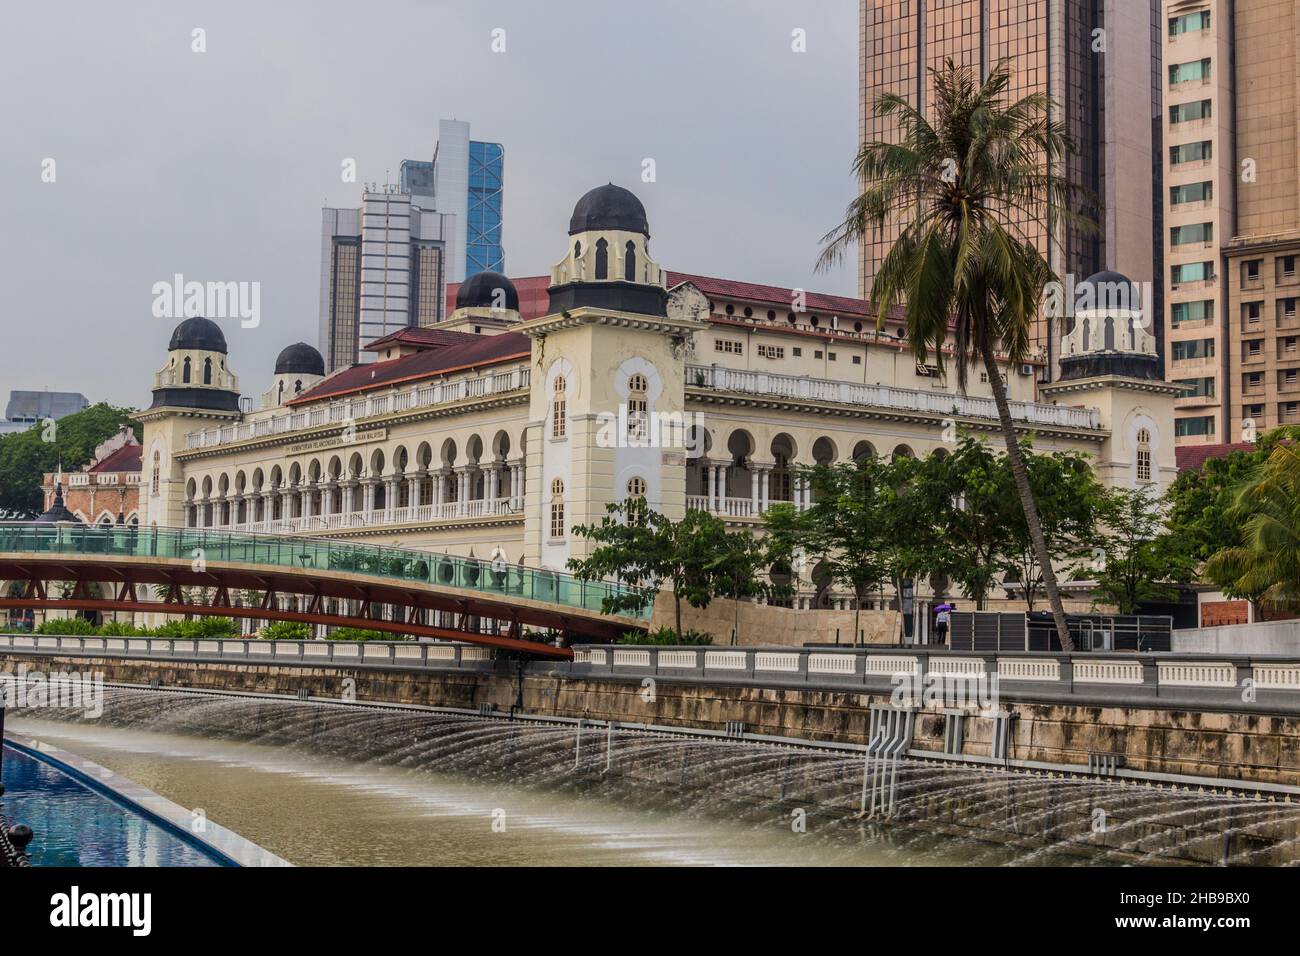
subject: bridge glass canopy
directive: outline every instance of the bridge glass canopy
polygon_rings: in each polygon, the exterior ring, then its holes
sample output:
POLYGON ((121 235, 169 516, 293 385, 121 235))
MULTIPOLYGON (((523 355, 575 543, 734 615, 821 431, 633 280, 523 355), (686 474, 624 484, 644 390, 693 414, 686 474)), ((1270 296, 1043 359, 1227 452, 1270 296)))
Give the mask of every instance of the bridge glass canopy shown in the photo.
MULTIPOLYGON (((335 571, 369 577, 382 582, 415 582, 502 598, 525 599, 600 613, 606 600, 632 590, 613 583, 581 580, 569 574, 491 561, 373 545, 318 538, 174 528, 139 528, 132 526, 39 525, 28 523, 0 523, 0 552, 40 554, 78 554, 194 560, 308 570, 335 571)), ((649 606, 638 612, 619 612, 627 617, 649 618, 649 606)))

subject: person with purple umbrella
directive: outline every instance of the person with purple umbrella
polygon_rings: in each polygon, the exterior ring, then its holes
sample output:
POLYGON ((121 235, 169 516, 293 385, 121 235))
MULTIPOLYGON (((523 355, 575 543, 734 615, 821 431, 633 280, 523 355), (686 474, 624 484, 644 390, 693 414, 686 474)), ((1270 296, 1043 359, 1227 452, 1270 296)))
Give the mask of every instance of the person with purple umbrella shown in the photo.
POLYGON ((946 645, 951 613, 955 608, 955 604, 945 603, 936 606, 935 631, 936 643, 946 645))

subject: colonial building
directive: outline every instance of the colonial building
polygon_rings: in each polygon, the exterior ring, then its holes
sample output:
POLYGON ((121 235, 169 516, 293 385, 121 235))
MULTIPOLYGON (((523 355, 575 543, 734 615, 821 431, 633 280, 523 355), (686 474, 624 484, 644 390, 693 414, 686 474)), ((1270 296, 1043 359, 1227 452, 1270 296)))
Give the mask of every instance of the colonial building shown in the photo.
MULTIPOLYGON (((773 502, 810 500, 794 478, 797 464, 852 460, 863 455, 925 455, 952 445, 963 428, 1000 443, 996 412, 986 377, 977 370, 964 397, 935 365, 917 365, 898 314, 878 319, 861 300, 667 272, 649 254, 650 231, 643 206, 630 191, 608 184, 589 192, 575 206, 562 256, 547 279, 546 305, 521 316, 519 289, 500 274, 483 272, 457 287, 454 313, 436 328, 406 328, 369 344, 376 360, 324 376, 321 355, 301 342, 284 350, 257 411, 243 412, 220 327, 204 318, 188 318, 175 331, 144 422, 144 513, 151 524, 336 536, 558 569, 588 548, 573 526, 600 520, 607 505, 635 495, 674 518, 690 507, 716 512, 737 527, 756 525, 773 502)), ((1040 451, 1075 449, 1091 455, 1108 484, 1165 483, 1173 479, 1172 388, 1150 378, 1155 343, 1124 314, 1102 310, 1075 324, 1062 347, 1079 371, 1037 394, 1040 364, 1001 365, 1016 422, 1040 451)))
POLYGON ((47 512, 55 508, 56 498, 60 498, 73 519, 88 524, 110 525, 115 524, 139 525, 141 517, 139 491, 141 472, 141 446, 129 424, 123 424, 115 434, 96 447, 92 460, 84 465, 79 472, 47 473, 43 476, 44 506, 47 512))

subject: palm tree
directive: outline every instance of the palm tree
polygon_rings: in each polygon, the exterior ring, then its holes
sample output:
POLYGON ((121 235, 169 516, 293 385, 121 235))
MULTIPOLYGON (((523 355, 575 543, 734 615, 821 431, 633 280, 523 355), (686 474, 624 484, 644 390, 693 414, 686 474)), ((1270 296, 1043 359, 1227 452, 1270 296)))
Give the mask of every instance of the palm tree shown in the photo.
POLYGON ((1007 63, 999 63, 981 86, 970 71, 949 61, 932 71, 934 125, 903 97, 885 93, 875 102, 875 115, 895 119, 900 135, 898 143, 864 142, 853 163, 864 189, 848 208, 844 221, 824 237, 818 269, 840 261, 848 247, 882 230, 887 220, 902 223, 901 233, 881 263, 869 296, 879 322, 902 301, 908 335, 916 360, 927 363, 931 354, 942 373, 945 347, 955 352, 959 389, 965 393, 969 366, 981 360, 992 388, 1010 465, 1063 650, 1073 650, 1053 568, 1010 413, 1005 383, 998 369, 997 352, 1014 365, 1026 359, 1030 349, 1030 331, 1047 283, 1056 277, 1024 229, 1045 218, 1050 231, 1064 218, 1086 229, 1093 224, 1069 209, 1092 200, 1053 172, 1073 143, 1052 115, 1051 98, 1038 92, 1008 103, 1003 98, 1012 77, 1007 63))
POLYGON ((1278 439, 1269 456, 1239 489, 1230 515, 1241 522, 1243 545, 1218 551, 1207 562, 1206 569, 1216 580, 1233 580, 1232 588, 1235 593, 1250 596, 1255 605, 1271 611, 1290 612, 1300 610, 1300 452, 1294 443, 1300 439, 1300 428, 1279 429, 1278 439))

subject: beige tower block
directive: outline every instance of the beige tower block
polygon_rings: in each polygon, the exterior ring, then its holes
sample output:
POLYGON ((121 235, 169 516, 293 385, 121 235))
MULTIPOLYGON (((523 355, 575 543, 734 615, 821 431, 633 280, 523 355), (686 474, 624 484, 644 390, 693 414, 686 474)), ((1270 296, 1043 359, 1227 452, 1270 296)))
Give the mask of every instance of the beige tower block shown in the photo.
POLYGON ((1174 400, 1182 393, 1183 387, 1164 382, 1138 379, 1117 375, 1104 375, 1096 377, 1061 381, 1040 387, 1044 394, 1057 403, 1094 407, 1099 411, 1101 427, 1108 434, 1096 453, 1095 470, 1100 481, 1108 487, 1135 487, 1140 484, 1155 483, 1162 493, 1177 476, 1173 427, 1174 400))
POLYGON ((571 533, 574 526, 601 522, 609 505, 642 494, 653 509, 677 520, 685 514, 685 467, 692 423, 684 407, 684 352, 691 335, 706 327, 696 320, 583 307, 527 322, 518 329, 533 338, 533 372, 527 466, 529 510, 525 518, 525 560, 558 570, 570 559, 590 553, 589 542, 571 533))

